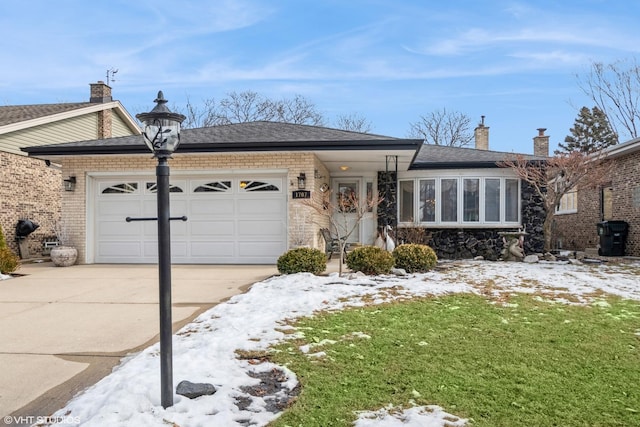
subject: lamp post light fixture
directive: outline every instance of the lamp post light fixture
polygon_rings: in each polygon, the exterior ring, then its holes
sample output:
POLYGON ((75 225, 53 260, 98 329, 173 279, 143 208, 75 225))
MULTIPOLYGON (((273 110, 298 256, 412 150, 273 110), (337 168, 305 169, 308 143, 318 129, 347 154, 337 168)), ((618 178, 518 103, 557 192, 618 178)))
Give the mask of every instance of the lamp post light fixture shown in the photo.
POLYGON ((170 171, 168 164, 168 160, 177 148, 180 142, 180 124, 186 118, 184 115, 171 112, 166 105, 162 91, 158 91, 158 97, 153 101, 157 104, 150 112, 137 114, 136 118, 144 124, 143 134, 144 142, 153 153, 158 162, 156 169, 157 189, 158 260, 159 276, 160 341, 161 395, 161 403, 164 408, 173 406, 172 336, 171 289, 171 257, 170 224, 170 185, 169 181, 170 171))

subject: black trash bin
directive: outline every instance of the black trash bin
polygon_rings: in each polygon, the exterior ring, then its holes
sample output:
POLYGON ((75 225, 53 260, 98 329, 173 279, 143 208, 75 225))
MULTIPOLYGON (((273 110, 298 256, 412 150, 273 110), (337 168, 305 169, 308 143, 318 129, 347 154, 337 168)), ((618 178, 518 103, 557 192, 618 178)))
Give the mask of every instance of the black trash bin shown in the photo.
POLYGON ((597 253, 602 256, 624 256, 625 252, 625 248, 628 231, 628 223, 624 221, 604 221, 597 224, 597 228, 600 239, 600 247, 597 253))

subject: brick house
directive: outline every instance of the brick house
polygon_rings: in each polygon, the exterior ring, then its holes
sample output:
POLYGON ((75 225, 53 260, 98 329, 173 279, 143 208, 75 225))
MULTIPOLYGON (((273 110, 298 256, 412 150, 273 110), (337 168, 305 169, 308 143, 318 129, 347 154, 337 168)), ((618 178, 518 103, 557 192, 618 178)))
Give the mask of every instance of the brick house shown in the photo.
MULTIPOLYGON (((299 194, 298 178, 305 178, 305 190, 312 194, 329 190, 332 197, 349 193, 361 198, 380 192, 385 198, 385 204, 364 217, 350 240, 354 243, 373 244, 378 224, 385 223, 400 227, 408 225, 442 229, 457 236, 461 230, 481 231, 489 238, 497 240, 497 231, 517 229, 531 220, 535 223, 540 219, 530 213, 529 194, 510 170, 500 169, 496 165, 507 153, 488 151, 488 127, 481 126, 477 134, 486 133, 487 142, 474 149, 427 146, 422 140, 406 139, 313 126, 271 122, 249 122, 182 131, 180 146, 169 163, 171 168, 171 216, 188 216, 188 222, 172 221, 172 258, 174 263, 237 264, 271 264, 299 239, 314 247, 325 247, 319 232, 321 220, 306 211, 299 194), (409 205, 415 206, 417 216, 424 192, 409 187, 419 189, 425 179, 437 193, 432 200, 439 213, 432 218, 402 224, 409 205), (430 161, 437 157, 437 165, 430 161)), ((157 261, 156 228, 152 222, 127 222, 126 217, 154 217, 156 206, 154 160, 139 135, 24 148, 31 155, 61 163, 63 177, 76 177, 76 191, 63 193, 62 216, 70 223, 81 263, 152 263, 157 261)), ((454 254, 464 258, 474 252, 454 254)))
POLYGON ((19 252, 15 237, 15 227, 19 219, 31 219, 41 226, 27 239, 29 254, 40 256, 43 238, 53 235, 52 226, 60 215, 63 178, 60 165, 52 161, 35 157, 28 157, 22 148, 29 146, 35 146, 90 139, 109 138, 119 136, 141 134, 135 121, 119 102, 112 99, 110 87, 100 81, 90 85, 90 102, 0 106, 0 222, 8 245, 15 253, 19 252))
POLYGON ((601 221, 610 220, 624 221, 629 224, 625 255, 630 256, 640 257, 640 137, 630 141, 609 147, 605 150, 606 160, 615 163, 610 175, 610 181, 605 185, 595 190, 591 188, 579 188, 564 198, 555 216, 555 225, 554 240, 559 248, 573 250, 583 250, 597 247, 599 243, 596 224, 601 221))

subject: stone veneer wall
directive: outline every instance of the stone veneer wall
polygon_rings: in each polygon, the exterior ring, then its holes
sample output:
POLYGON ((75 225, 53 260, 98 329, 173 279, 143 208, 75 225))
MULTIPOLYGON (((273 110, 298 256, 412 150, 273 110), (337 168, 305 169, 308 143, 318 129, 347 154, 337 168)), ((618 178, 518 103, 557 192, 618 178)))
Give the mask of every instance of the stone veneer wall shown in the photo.
POLYGON ((377 185, 379 194, 385 199, 382 202, 377 208, 377 223, 378 227, 386 225, 390 225, 395 228, 397 224, 397 176, 396 172, 379 171, 377 178, 378 182, 377 185))
MULTIPOLYGON (((286 191, 289 199, 289 230, 304 229, 312 246, 323 248, 324 243, 318 238, 319 226, 314 215, 298 215, 303 201, 290 199, 292 190, 297 190, 297 178, 300 172, 306 173, 306 188, 314 193, 322 183, 321 179, 316 180, 314 173, 320 163, 312 153, 296 152, 282 152, 261 154, 247 153, 224 154, 220 153, 202 154, 174 154, 169 163, 172 172, 188 170, 197 171, 211 170, 220 171, 283 169, 288 170, 286 191), (304 221, 304 225, 297 222, 304 221)), ((114 156, 88 156, 68 157, 63 160, 63 176, 77 176, 76 192, 63 192, 64 201, 62 215, 67 220, 73 242, 79 252, 78 263, 86 263, 86 215, 87 203, 85 191, 86 183, 86 172, 116 172, 124 174, 134 171, 147 171, 151 174, 155 174, 156 160, 149 155, 114 156)), ((292 237, 290 233, 289 238, 291 246, 292 237)), ((323 170, 320 174, 328 176, 323 170)))
POLYGON ((15 154, 0 152, 0 221, 8 246, 18 255, 18 245, 15 238, 15 228, 19 219, 30 219, 41 226, 27 238, 30 256, 41 256, 44 238, 53 236, 53 224, 59 219, 60 211, 60 195, 62 191, 62 179, 61 172, 58 168, 46 166, 45 161, 15 154))
MULTIPOLYGON (((640 257, 640 152, 637 152, 611 160, 617 163, 611 173, 613 217, 607 219, 626 221, 629 225, 625 255, 640 257)), ((599 243, 596 224, 602 220, 601 191, 597 189, 578 189, 578 213, 555 215, 555 242, 561 242, 563 249, 574 250, 583 250, 587 248, 595 248, 599 243)))
MULTIPOLYGON (((502 237, 498 233, 509 229, 450 228, 427 228, 425 233, 416 232, 416 230, 401 228, 398 232, 398 242, 420 243, 428 245, 433 248, 439 259, 468 259, 480 256, 488 260, 498 260, 504 246, 502 237), (414 241, 418 237, 418 242, 414 241)), ((544 220, 545 212, 542 200, 535 193, 531 186, 522 182, 521 194, 522 198, 521 214, 523 226, 529 234, 525 238, 524 244, 525 254, 542 253, 544 246, 544 238, 542 232, 542 224, 544 220)))

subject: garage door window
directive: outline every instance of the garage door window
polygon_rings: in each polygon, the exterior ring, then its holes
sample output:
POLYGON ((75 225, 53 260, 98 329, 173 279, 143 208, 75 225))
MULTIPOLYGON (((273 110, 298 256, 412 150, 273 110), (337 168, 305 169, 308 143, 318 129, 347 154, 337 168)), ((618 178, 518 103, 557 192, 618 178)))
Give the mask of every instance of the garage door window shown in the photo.
POLYGON ((138 189, 138 183, 135 182, 131 183, 120 183, 112 185, 108 184, 103 184, 103 187, 101 191, 102 194, 127 194, 136 193, 138 189))
MULTIPOLYGON (((153 182, 147 182, 146 185, 146 189, 148 193, 157 193, 157 183, 153 182)), ((170 190, 168 190, 172 193, 182 193, 183 189, 180 187, 176 185, 171 184, 170 186, 170 190)))
POLYGON ((277 192, 281 190, 275 185, 267 182, 258 181, 240 180, 240 189, 246 192, 277 192))
POLYGON ((205 192, 227 192, 231 191, 231 181, 216 181, 197 186, 194 190, 194 193, 205 192))

